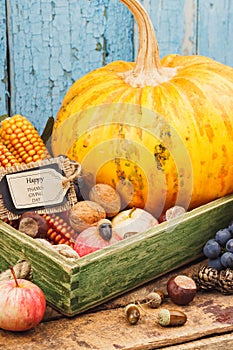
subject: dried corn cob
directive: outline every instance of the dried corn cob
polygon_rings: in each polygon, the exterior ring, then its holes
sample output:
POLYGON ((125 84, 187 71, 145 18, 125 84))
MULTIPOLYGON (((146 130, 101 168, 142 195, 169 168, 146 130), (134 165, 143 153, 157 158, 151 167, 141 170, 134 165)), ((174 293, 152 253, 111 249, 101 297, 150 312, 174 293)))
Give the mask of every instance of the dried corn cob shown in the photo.
POLYGON ((28 163, 44 159, 50 157, 50 156, 43 141, 37 131, 31 123, 26 117, 19 115, 15 115, 10 118, 8 118, 2 121, 0 131, 0 140, 8 149, 17 160, 20 163, 28 163))
POLYGON ((48 214, 41 215, 45 218, 48 224, 49 228, 47 232, 47 237, 50 243, 55 244, 66 244, 73 248, 75 240, 78 234, 77 233, 66 221, 59 216, 55 214, 48 215, 48 214))
POLYGON ((16 229, 18 229, 19 225, 19 221, 18 219, 12 220, 6 218, 2 220, 4 222, 16 229))
POLYGON ((0 166, 5 168, 16 164, 19 162, 17 160, 7 148, 1 141, 0 144, 0 166))

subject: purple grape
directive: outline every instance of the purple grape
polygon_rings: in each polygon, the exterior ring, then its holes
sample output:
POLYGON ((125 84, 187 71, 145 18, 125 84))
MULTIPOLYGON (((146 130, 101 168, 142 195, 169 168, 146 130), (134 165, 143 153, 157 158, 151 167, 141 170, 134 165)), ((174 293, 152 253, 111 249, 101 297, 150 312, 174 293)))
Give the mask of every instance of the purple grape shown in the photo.
POLYGON ((222 265, 226 268, 233 268, 233 253, 229 252, 224 252, 226 253, 223 253, 221 257, 221 261, 222 265))
POLYGON ((220 256, 215 259, 208 259, 208 266, 211 267, 212 267, 217 270, 220 271, 223 269, 223 266, 221 262, 221 258, 220 256))
POLYGON ((232 235, 233 233, 233 222, 231 222, 228 227, 228 229, 231 233, 232 235))
POLYGON ((226 250, 229 252, 233 253, 233 239, 229 239, 226 243, 226 250))
POLYGON ((214 239, 209 239, 204 246, 203 251, 204 255, 208 258, 210 259, 214 259, 218 257, 220 255, 221 249, 221 248, 218 242, 214 239))
POLYGON ((226 228, 222 229, 220 229, 220 230, 216 232, 215 239, 220 245, 225 246, 226 242, 232 237, 231 234, 230 230, 226 228))

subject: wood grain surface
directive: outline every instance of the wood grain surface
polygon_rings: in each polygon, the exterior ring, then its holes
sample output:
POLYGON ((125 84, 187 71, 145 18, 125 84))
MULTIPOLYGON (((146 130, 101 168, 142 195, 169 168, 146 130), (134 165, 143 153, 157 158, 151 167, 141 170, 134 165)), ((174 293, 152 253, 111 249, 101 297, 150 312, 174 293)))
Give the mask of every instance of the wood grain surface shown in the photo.
POLYGON ((0 331, 0 347, 7 350, 14 349, 27 349, 40 350, 56 348, 58 350, 62 349, 73 350, 79 349, 112 350, 120 349, 129 350, 168 349, 173 350, 196 349, 206 349, 217 350, 224 346, 225 350, 232 350, 233 340, 233 295, 225 296, 217 292, 198 292, 193 301, 187 306, 178 306, 171 302, 170 298, 166 296, 165 300, 159 309, 151 309, 144 304, 146 295, 155 288, 162 289, 166 294, 166 285, 168 278, 176 274, 183 274, 191 276, 201 264, 206 262, 202 261, 168 274, 105 304, 89 312, 68 319, 49 309, 43 322, 34 329, 23 333, 15 333, 0 331), (161 307, 171 309, 177 309, 186 313, 187 321, 185 325, 180 327, 170 327, 166 328, 158 325, 157 316, 161 307), (129 302, 142 302, 141 317, 137 325, 131 326, 125 318, 124 309, 129 302))

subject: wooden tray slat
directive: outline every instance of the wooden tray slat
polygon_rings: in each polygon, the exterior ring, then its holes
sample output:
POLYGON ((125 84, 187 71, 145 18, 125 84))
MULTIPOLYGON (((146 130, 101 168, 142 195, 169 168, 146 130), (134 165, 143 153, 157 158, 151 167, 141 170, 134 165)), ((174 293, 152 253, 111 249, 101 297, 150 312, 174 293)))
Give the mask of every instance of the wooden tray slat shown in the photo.
POLYGON ((227 226, 233 218, 233 195, 215 201, 186 213, 182 218, 161 224, 146 232, 139 234, 96 252, 82 258, 74 260, 67 259, 36 241, 6 224, 0 221, 0 269, 4 270, 21 259, 25 259, 30 262, 33 274, 33 281, 43 289, 46 295, 48 303, 53 307, 65 315, 72 316, 102 303, 178 267, 195 260, 202 255, 203 246, 208 239, 213 237, 216 231, 227 226))

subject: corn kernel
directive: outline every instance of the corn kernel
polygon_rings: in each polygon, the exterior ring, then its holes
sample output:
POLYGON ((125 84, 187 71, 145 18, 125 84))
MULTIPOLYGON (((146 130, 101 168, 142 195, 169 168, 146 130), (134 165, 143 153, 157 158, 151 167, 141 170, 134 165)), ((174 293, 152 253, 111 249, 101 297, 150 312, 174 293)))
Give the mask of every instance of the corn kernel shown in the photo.
POLYGON ((27 137, 23 136, 21 137, 19 137, 19 141, 22 145, 26 140, 27 142, 27 137))
POLYGON ((31 163, 32 161, 33 163, 33 158, 29 156, 28 156, 25 162, 27 164, 31 163))
POLYGON ((36 150, 32 149, 30 149, 29 148, 28 153, 30 156, 34 156, 36 154, 36 150))
POLYGON ((33 157, 33 161, 35 162, 40 160, 42 158, 37 154, 36 153, 33 157))
POLYGON ((12 134, 13 131, 11 127, 9 127, 5 130, 6 134, 12 134))
POLYGON ((28 141, 26 137, 26 139, 23 143, 21 140, 22 143, 22 145, 25 149, 28 145, 33 146, 31 145, 29 139, 28 141))
POLYGON ((21 133, 21 129, 17 127, 14 131, 16 133, 14 134, 18 134, 17 135, 21 133))
POLYGON ((5 167, 11 166, 18 163, 18 161, 17 160, 7 148, 7 147, 0 142, 0 166, 5 167))

